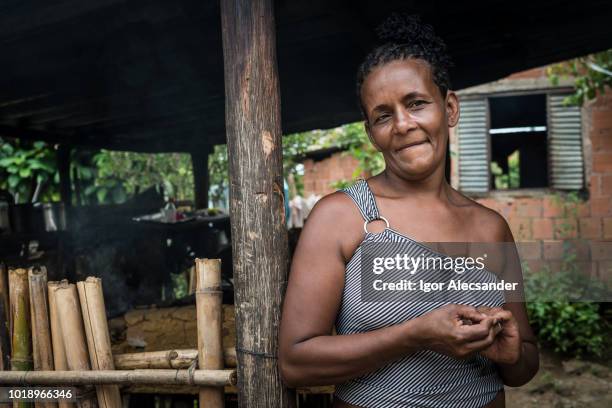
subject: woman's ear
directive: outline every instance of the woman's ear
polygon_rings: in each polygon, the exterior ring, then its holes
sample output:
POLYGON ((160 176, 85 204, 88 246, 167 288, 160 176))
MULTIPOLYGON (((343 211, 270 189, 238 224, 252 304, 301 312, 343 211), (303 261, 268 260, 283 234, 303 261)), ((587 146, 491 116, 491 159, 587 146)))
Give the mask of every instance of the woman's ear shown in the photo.
POLYGON ((369 124, 367 120, 365 120, 364 123, 364 127, 367 135, 371 143, 379 153, 381 150, 374 140, 374 139, 371 134, 371 130, 369 126, 369 124))
POLYGON ((458 98, 455 92, 449 90, 447 92, 446 103, 446 107, 448 126, 452 127, 456 126, 459 120, 460 115, 459 102, 458 98))

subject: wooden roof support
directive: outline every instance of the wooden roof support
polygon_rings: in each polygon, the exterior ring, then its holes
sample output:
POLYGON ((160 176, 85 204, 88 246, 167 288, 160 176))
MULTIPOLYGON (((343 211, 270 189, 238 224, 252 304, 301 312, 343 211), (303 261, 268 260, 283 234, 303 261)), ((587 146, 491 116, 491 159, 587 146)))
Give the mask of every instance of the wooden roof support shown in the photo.
POLYGON ((194 193, 195 209, 202 209, 208 207, 209 193, 209 171, 208 167, 209 159, 209 154, 211 153, 212 149, 203 148, 191 153, 191 157, 194 181, 194 193))
POLYGON ((284 284, 287 278, 288 257, 287 234, 284 210, 280 100, 280 95, 276 56, 274 10, 273 0, 221 0, 221 17, 223 41, 226 121, 230 182, 230 213, 232 236, 237 335, 238 379, 238 401, 240 407, 294 407, 295 396, 281 382, 277 363, 278 335, 284 284))
POLYGON ((62 201, 66 207, 72 206, 72 195, 70 171, 70 165, 71 147, 67 145, 62 144, 58 146, 57 153, 57 163, 59 175, 60 195, 62 201))

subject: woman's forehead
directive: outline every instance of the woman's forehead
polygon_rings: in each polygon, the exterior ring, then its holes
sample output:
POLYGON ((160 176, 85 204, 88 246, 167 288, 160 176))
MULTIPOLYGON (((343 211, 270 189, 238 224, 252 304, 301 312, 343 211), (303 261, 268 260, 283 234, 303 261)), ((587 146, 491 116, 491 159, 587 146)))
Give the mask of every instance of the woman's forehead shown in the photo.
POLYGON ((401 60, 393 61, 378 67, 371 71, 366 78, 361 89, 361 96, 364 103, 368 104, 377 100, 391 96, 397 96, 406 95, 412 93, 418 93, 433 96, 437 88, 433 80, 431 69, 428 63, 422 60, 412 59, 401 60))

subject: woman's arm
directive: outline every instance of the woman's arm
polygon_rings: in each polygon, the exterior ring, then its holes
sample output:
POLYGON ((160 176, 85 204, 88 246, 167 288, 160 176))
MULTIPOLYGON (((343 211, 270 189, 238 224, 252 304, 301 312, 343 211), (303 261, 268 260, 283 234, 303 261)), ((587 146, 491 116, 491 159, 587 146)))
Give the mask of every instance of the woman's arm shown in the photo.
POLYGON ((465 357, 488 346, 494 340, 493 319, 468 306, 448 305, 418 318, 393 326, 358 334, 332 336, 331 332, 340 306, 344 284, 345 262, 363 238, 363 229, 360 215, 350 198, 341 193, 336 193, 322 199, 313 209, 303 230, 293 260, 283 310, 280 332, 279 363, 284 382, 292 387, 334 384, 363 375, 415 351, 426 348, 457 357, 465 357), (471 326, 462 325, 461 318, 468 318, 477 323, 471 326))

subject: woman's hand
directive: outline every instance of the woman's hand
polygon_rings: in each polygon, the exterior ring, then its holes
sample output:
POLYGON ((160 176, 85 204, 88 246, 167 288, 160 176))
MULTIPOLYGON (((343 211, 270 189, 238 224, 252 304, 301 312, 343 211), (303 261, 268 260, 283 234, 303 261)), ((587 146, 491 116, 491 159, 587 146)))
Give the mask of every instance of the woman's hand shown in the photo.
POLYGON ((449 304, 434 310, 413 320, 422 348, 428 349, 457 358, 466 358, 477 352, 488 348, 493 344, 499 329, 495 324, 501 317, 492 317, 485 313, 481 313, 474 307, 463 305, 449 304))
POLYGON ((479 306, 477 310, 488 315, 501 324, 502 329, 496 337, 494 342, 488 347, 479 353, 497 363, 508 364, 514 364, 521 358, 521 338, 517 321, 511 312, 500 308, 492 308, 484 306, 479 306))

